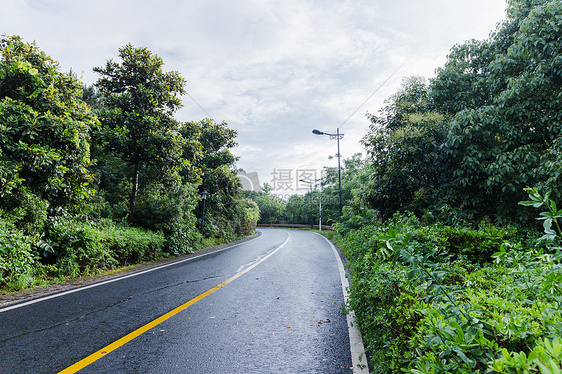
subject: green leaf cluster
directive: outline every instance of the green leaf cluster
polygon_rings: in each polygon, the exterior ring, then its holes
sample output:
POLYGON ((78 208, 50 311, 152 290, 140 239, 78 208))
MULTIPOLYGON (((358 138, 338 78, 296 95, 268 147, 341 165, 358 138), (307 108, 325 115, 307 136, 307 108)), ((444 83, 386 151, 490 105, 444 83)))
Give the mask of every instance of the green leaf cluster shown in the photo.
POLYGON ((52 264, 51 272, 56 272, 59 277, 75 277, 115 268, 161 257, 165 242, 165 236, 160 232, 153 232, 117 224, 109 219, 93 220, 83 216, 71 217, 59 217, 50 218, 46 228, 45 240, 51 249, 43 255, 42 262, 46 264, 52 264))
POLYGON ((516 204, 524 197, 523 188, 532 184, 543 192, 548 192, 556 199, 561 197, 560 173, 562 169, 560 157, 562 112, 562 56, 559 42, 562 37, 562 5, 558 0, 509 1, 507 21, 501 22, 488 39, 480 41, 473 40, 454 46, 449 53, 447 62, 428 83, 416 77, 406 80, 403 88, 389 100, 378 116, 371 116, 371 127, 363 142, 367 149, 373 169, 373 174, 366 190, 369 207, 379 210, 384 219, 390 218, 396 211, 411 210, 420 216, 429 211, 435 212, 445 205, 458 207, 474 219, 489 219, 499 222, 532 222, 532 217, 516 204))
POLYGON ((96 126, 98 122, 92 111, 81 99, 81 91, 82 85, 73 74, 60 73, 58 64, 33 44, 24 43, 19 37, 1 36, 0 41, 0 183, 0 208, 13 209, 19 205, 21 197, 31 194, 49 202, 53 207, 70 207, 94 193, 89 186, 94 177, 88 170, 90 163, 90 143, 89 132, 92 126, 96 126), (22 190, 26 192, 16 193, 22 190))
MULTIPOLYGON (((384 224, 372 224, 350 232, 338 242, 348 261, 351 275, 349 307, 354 310, 372 362, 377 362, 374 373, 397 373, 401 372, 428 373, 492 373, 508 355, 525 355, 545 344, 543 339, 554 339, 562 333, 561 303, 562 299, 560 255, 555 248, 543 247, 537 236, 513 227, 502 229, 487 225, 472 229, 432 224, 424 224, 412 215, 398 215, 384 224), (481 245, 485 254, 478 254, 481 245)), ((539 369, 527 371, 537 374, 539 369)))

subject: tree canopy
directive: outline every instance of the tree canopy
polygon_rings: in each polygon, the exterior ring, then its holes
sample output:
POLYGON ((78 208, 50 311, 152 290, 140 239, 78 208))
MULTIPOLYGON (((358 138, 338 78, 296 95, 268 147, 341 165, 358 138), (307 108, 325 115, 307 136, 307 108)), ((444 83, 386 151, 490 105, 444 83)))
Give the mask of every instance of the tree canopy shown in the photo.
POLYGON ((97 67, 93 70, 101 75, 96 85, 103 99, 104 105, 99 114, 102 127, 98 133, 99 139, 105 143, 105 147, 124 160, 131 166, 132 184, 128 222, 134 222, 135 207, 141 166, 145 165, 158 168, 163 174, 177 173, 181 163, 183 137, 179 134, 180 124, 172 115, 182 106, 179 95, 184 93, 185 81, 178 72, 163 72, 163 59, 151 53, 147 48, 137 48, 129 44, 119 49, 120 63, 109 60, 104 67, 97 67))
POLYGON ((372 125, 364 140, 374 171, 368 192, 370 204, 387 216, 400 209, 422 210, 450 204, 476 217, 511 220, 522 217, 517 202, 525 198, 524 187, 536 186, 558 198, 562 195, 560 187, 562 115, 562 53, 560 41, 562 37, 562 3, 550 0, 515 0, 509 2, 508 19, 500 24, 487 40, 479 41, 472 40, 452 48, 445 65, 427 85, 416 79, 406 82, 402 90, 392 97, 379 116, 371 116, 372 125))
POLYGON ((60 72, 58 63, 43 52, 33 43, 26 43, 16 36, 3 36, 0 41, 0 206, 6 209, 17 207, 21 203, 21 199, 30 194, 46 201, 53 207, 69 207, 92 192, 89 184, 94 177, 88 170, 90 163, 90 128, 98 125, 97 118, 89 107, 81 99, 82 83, 73 75, 60 72))

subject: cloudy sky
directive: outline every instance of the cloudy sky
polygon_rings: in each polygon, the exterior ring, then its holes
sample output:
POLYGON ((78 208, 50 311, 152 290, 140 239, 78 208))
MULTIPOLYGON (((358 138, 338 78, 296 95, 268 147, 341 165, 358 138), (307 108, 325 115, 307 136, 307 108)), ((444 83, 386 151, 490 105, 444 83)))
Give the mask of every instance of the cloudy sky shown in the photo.
POLYGON ((341 155, 346 158, 363 151, 359 142, 370 125, 365 113, 377 114, 385 100, 399 88, 403 77, 414 75, 433 77, 435 69, 443 65, 450 47, 469 39, 485 39, 505 16, 506 0, 160 0, 0 0, 0 34, 19 35, 27 41, 35 41, 40 48, 60 63, 62 70, 77 72, 86 84, 93 84, 98 77, 91 69, 117 57, 118 48, 128 43, 147 48, 164 59, 166 70, 178 70, 187 81, 187 95, 183 97, 184 107, 177 113, 177 119, 185 121, 210 117, 219 122, 225 121, 238 132, 238 147, 233 151, 241 158, 237 166, 249 172, 258 172, 260 182, 274 185, 276 193, 295 193, 301 171, 320 171, 323 166, 337 166, 337 160, 327 158, 337 153, 337 144, 326 136, 314 136, 312 128, 334 133, 338 127, 345 136, 341 143, 341 155), (289 190, 281 190, 277 180, 293 180, 289 190))

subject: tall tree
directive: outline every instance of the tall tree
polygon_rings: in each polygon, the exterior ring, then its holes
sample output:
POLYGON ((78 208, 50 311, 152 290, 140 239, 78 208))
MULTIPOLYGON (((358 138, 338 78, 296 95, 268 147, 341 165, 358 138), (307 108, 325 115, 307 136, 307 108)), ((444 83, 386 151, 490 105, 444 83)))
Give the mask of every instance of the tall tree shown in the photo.
POLYGON ((98 124, 97 119, 91 110, 81 99, 81 92, 83 85, 74 75, 60 72, 58 63, 44 53, 34 44, 26 43, 16 36, 2 36, 0 42, 0 208, 9 209, 8 204, 19 204, 12 193, 31 194, 49 202, 50 206, 67 207, 92 192, 88 186, 94 176, 87 169, 90 164, 89 133, 90 127, 98 124))
POLYGON ((412 77, 405 80, 401 89, 388 101, 388 105, 383 108, 379 116, 371 116, 370 132, 361 141, 368 151, 371 173, 363 198, 368 202, 370 207, 379 210, 383 218, 388 218, 399 210, 421 211, 431 205, 438 204, 440 199, 438 190, 447 184, 450 174, 443 145, 446 132, 443 115, 432 111, 428 95, 428 85, 422 77, 412 77))
POLYGON ((203 119, 199 124, 200 141, 202 149, 201 157, 197 160, 196 164, 203 174, 203 182, 200 188, 201 191, 205 190, 214 197, 218 205, 223 205, 227 204, 238 195, 241 185, 237 175, 235 164, 238 159, 230 150, 238 145, 236 141, 237 131, 228 127, 226 122, 218 123, 210 119, 203 119))
POLYGON ((452 188, 459 204, 477 211, 482 215, 501 216, 508 218, 522 215, 513 213, 518 208, 517 202, 525 198, 524 187, 536 186, 558 198, 562 197, 562 157, 562 96, 562 52, 560 41, 562 37, 562 3, 558 0, 511 0, 509 4, 507 21, 501 24, 488 40, 480 42, 470 42, 453 48, 447 63, 432 82, 432 95, 437 109, 453 115, 447 138, 451 156, 457 165, 452 178, 452 188))
POLYGON ((96 84, 103 99, 104 105, 100 112, 100 120, 103 125, 98 135, 108 149, 128 163, 132 170, 132 185, 128 221, 134 222, 135 207, 139 186, 139 174, 143 165, 158 168, 163 174, 177 172, 181 165, 182 144, 184 140, 179 133, 180 125, 172 116, 181 106, 179 95, 184 93, 185 81, 177 71, 163 72, 164 61, 146 48, 137 48, 130 44, 119 49, 120 63, 109 60, 104 67, 97 67, 93 70, 101 75, 96 84))

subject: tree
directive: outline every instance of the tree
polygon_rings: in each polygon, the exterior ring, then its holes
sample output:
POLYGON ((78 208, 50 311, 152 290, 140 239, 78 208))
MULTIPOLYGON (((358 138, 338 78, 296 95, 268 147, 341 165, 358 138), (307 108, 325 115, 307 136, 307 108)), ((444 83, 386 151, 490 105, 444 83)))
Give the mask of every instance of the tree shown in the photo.
POLYGON ((92 193, 89 184, 94 176, 87 170, 90 163, 90 128, 98 124, 96 117, 91 110, 81 99, 82 83, 72 74, 61 73, 57 62, 40 50, 35 44, 25 43, 17 36, 3 36, 0 41, 0 208, 11 210, 22 204, 22 200, 39 198, 47 202, 53 207, 69 208, 92 193))
POLYGON ((488 41, 470 42, 453 48, 445 67, 439 70, 431 85, 432 97, 437 109, 452 116, 446 142, 449 147, 449 155, 457 166, 453 174, 451 187, 458 204, 475 211, 481 216, 487 215, 509 219, 526 214, 518 208, 517 202, 525 198, 524 187, 536 186, 558 198, 562 197, 562 181, 560 177, 562 169, 562 96, 562 51, 559 44, 562 34, 562 3, 551 0, 511 0, 509 4, 507 21, 501 24, 488 41))
POLYGON ((276 195, 271 195, 271 186, 266 183, 263 187, 262 191, 258 192, 250 191, 245 192, 251 199, 257 203, 260 213, 260 223, 283 223, 285 219, 284 215, 285 211, 286 202, 284 201, 276 195))
POLYGON ((202 149, 200 158, 196 160, 196 167, 201 170, 203 181, 199 188, 201 192, 205 190, 209 193, 211 200, 207 206, 210 209, 223 209, 229 205, 237 196, 240 192, 241 184, 237 174, 235 164, 238 159, 230 150, 238 145, 235 140, 237 135, 236 130, 229 128, 226 122, 218 123, 210 119, 204 119, 198 123, 199 139, 202 149))
POLYGON ((310 201, 310 196, 308 196, 308 200, 304 195, 295 194, 291 195, 287 202, 285 207, 286 215, 290 223, 299 224, 310 224, 310 214, 311 210, 310 201))
POLYGON ((136 202, 139 186, 139 175, 143 166, 158 169, 162 175, 177 174, 181 168, 183 139, 179 133, 180 123, 173 118, 173 114, 182 106, 179 95, 184 93, 185 81, 178 72, 164 72, 162 59, 145 48, 136 48, 129 44, 119 49, 120 64, 110 59, 104 67, 97 67, 93 70, 101 75, 96 84, 103 99, 104 106, 100 111, 100 120, 103 126, 97 134, 98 139, 103 142, 106 148, 125 161, 132 169, 132 186, 131 190, 128 221, 134 223, 136 202))
POLYGON ((379 211, 383 218, 390 218, 396 211, 405 210, 421 212, 430 206, 444 203, 438 191, 447 185, 450 171, 445 151, 444 140, 446 132, 445 116, 432 110, 429 101, 429 87, 422 77, 412 77, 405 80, 401 89, 388 101, 388 105, 383 108, 380 116, 371 116, 371 124, 369 132, 362 141, 369 154, 369 166, 371 174, 366 186, 363 199, 370 207, 379 211))

